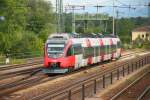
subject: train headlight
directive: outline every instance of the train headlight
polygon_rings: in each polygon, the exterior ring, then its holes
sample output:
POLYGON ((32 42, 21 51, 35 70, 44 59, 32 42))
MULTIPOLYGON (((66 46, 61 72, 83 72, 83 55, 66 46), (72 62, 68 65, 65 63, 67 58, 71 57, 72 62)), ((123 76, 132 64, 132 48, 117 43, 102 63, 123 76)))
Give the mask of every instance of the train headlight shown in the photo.
POLYGON ((58 54, 58 57, 62 57, 64 55, 62 54, 58 54))

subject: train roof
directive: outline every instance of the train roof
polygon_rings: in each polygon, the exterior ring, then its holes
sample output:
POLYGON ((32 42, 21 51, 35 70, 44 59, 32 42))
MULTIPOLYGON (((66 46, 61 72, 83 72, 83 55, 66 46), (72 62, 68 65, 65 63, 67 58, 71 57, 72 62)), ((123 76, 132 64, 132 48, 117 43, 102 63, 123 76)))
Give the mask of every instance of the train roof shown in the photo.
POLYGON ((49 39, 59 39, 66 40, 70 38, 117 38, 119 37, 111 34, 106 34, 106 35, 99 33, 54 33, 56 34, 51 34, 49 37, 49 39))

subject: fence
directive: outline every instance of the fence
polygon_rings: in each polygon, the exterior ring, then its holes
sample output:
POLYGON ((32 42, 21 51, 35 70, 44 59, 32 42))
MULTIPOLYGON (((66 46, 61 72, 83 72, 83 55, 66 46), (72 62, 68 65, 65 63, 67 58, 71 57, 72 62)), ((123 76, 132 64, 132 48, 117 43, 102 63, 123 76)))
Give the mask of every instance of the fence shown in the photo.
POLYGON ((104 72, 97 75, 96 75, 89 77, 83 81, 76 83, 72 84, 69 86, 65 87, 65 86, 62 88, 54 91, 50 91, 44 94, 38 96, 33 99, 34 100, 40 99, 42 98, 52 100, 52 99, 57 100, 85 100, 85 97, 90 96, 94 94, 96 94, 99 89, 104 88, 108 85, 111 84, 113 84, 115 80, 119 80, 121 76, 122 77, 123 77, 127 75, 144 66, 145 65, 150 63, 150 55, 148 55, 136 59, 136 60, 129 61, 124 63, 124 64, 116 66, 113 70, 104 72))
MULTIPOLYGON (((24 63, 29 61, 33 59, 37 59, 42 57, 43 55, 43 53, 38 51, 34 52, 30 52, 18 53, 12 53, 8 54, 10 60, 10 64, 20 63, 24 63)), ((6 56, 4 55, 0 55, 0 65, 4 65, 5 64, 6 56)))

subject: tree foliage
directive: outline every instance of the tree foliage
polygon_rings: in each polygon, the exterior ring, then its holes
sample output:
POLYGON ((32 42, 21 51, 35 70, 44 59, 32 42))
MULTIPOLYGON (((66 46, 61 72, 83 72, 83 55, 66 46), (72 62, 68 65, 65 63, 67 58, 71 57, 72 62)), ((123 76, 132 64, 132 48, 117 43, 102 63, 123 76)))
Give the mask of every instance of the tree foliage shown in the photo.
POLYGON ((53 14, 52 7, 51 3, 48 2, 43 0, 0 0, 0 53, 4 53, 8 50, 10 50, 12 52, 24 52, 43 51, 43 45, 46 39, 50 33, 54 31, 55 26, 54 24, 55 22, 53 14))
MULTIPOLYGON (((4 53, 8 50, 9 50, 13 53, 14 52, 31 52, 38 51, 42 52, 44 42, 45 42, 47 38, 50 33, 55 32, 56 28, 56 20, 55 15, 56 15, 53 11, 51 3, 46 1, 47 0, 0 0, 0 53, 4 53)), ((138 17, 136 18, 126 18, 116 19, 116 32, 120 37, 124 44, 125 43, 129 43, 131 36, 131 32, 134 28, 146 25, 150 25, 150 20, 147 18, 138 17)), ((106 33, 112 33, 112 19, 111 16, 109 21, 76 21, 76 32, 81 33, 90 33, 94 32, 95 33, 100 33, 98 32, 104 33, 106 30, 106 33)), ((67 13, 69 14, 64 14, 63 13, 64 17, 65 32, 72 32, 72 13, 67 13)))

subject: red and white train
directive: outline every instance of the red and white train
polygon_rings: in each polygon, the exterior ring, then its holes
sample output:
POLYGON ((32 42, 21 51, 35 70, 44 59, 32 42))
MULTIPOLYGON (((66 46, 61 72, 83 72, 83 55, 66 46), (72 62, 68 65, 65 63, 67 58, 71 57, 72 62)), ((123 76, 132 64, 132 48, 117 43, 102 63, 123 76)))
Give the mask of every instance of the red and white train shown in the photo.
POLYGON ((86 36, 82 36, 74 34, 71 34, 64 33, 60 34, 54 34, 50 35, 45 45, 44 60, 44 65, 43 72, 46 73, 65 73, 73 70, 78 69, 82 67, 86 67, 87 65, 91 65, 97 63, 105 61, 119 58, 121 55, 121 46, 120 40, 118 37, 114 36, 104 36, 100 34, 93 34, 86 36))

